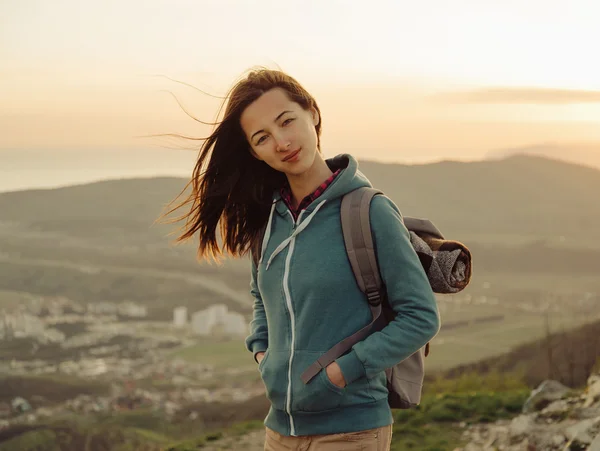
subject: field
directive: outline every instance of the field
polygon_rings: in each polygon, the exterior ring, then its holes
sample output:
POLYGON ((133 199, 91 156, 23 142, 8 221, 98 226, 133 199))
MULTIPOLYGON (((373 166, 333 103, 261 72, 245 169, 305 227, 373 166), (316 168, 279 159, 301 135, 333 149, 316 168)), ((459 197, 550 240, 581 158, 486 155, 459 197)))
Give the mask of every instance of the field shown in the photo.
MULTIPOLYGON (((497 290, 501 289, 508 290, 523 290, 545 292, 553 295, 560 294, 570 294, 590 292, 600 292, 600 278, 597 274, 579 274, 575 273, 555 274, 546 274, 538 272, 519 273, 517 272, 503 272, 497 271, 493 272, 487 271, 485 272, 475 269, 474 277, 470 285, 480 287, 485 285, 488 289, 497 290)), ((593 267, 600 271, 600 262, 593 267)))
MULTIPOLYGON (((426 362, 428 369, 435 370, 445 370, 455 366, 475 362, 484 358, 501 355, 522 344, 545 337, 548 329, 553 333, 566 331, 596 319, 599 315, 570 314, 562 312, 551 313, 546 318, 546 314, 523 312, 509 306, 501 307, 494 305, 463 305, 454 307, 442 313, 442 326, 461 321, 467 321, 465 325, 441 330, 437 337, 432 341, 431 352, 426 362), (479 319, 492 317, 489 321, 476 322, 479 319)), ((253 370, 256 366, 250 352, 245 349, 244 340, 240 338, 235 340, 212 342, 208 340, 186 348, 175 351, 171 356, 194 362, 201 362, 225 369, 253 370)))
POLYGON ((238 339, 230 339, 216 342, 208 340, 204 340, 192 346, 180 349, 172 353, 171 358, 179 358, 191 362, 212 365, 219 369, 228 370, 238 370, 242 372, 246 370, 252 370, 256 368, 256 364, 251 353, 246 350, 243 337, 238 339))
MULTIPOLYGON (((430 355, 427 360, 428 368, 436 370, 444 370, 455 366, 478 361, 485 358, 504 354, 519 345, 542 338, 546 335, 546 325, 544 316, 531 314, 513 315, 505 317, 504 321, 475 324, 446 332, 442 331, 432 342, 430 355)), ((555 316, 550 319, 550 330, 557 332, 572 329, 587 322, 587 318, 577 317, 572 318, 555 316)))

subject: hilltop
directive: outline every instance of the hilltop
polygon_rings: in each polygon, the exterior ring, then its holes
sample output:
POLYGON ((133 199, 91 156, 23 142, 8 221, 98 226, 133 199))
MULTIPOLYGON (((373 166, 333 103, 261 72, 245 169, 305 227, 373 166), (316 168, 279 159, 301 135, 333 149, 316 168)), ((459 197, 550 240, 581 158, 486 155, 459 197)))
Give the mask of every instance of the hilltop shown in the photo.
POLYGON ((505 158, 509 156, 518 155, 535 155, 558 160, 587 166, 600 169, 600 143, 579 143, 567 144, 546 143, 542 144, 513 148, 504 149, 488 152, 485 158, 492 159, 505 158))
MULTIPOLYGON (((600 220, 600 207, 594 194, 600 192, 600 170, 532 155, 517 155, 495 161, 465 162, 445 161, 431 164, 409 165, 360 161, 360 168, 376 187, 380 188, 398 204, 404 215, 429 217, 444 231, 466 241, 474 236, 491 235, 511 237, 566 237, 570 239, 598 234, 597 224, 600 220)), ((166 229, 151 226, 163 210, 164 206, 184 189, 187 180, 173 177, 156 178, 113 180, 53 189, 20 191, 0 194, 0 222, 15 222, 38 231, 67 233, 84 236, 111 235, 115 230, 133 237, 155 232, 162 234, 166 229)))

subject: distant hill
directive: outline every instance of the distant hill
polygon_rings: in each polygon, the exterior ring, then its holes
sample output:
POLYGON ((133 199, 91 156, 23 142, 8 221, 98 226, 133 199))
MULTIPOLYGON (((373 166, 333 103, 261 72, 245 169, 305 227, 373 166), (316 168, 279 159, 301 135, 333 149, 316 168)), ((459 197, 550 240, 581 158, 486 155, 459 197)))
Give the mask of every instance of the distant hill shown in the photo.
POLYGON ((543 144, 492 151, 487 154, 485 158, 492 159, 505 158, 510 156, 519 155, 532 155, 555 159, 566 162, 583 165, 595 168, 600 170, 600 143, 596 144, 572 144, 568 145, 548 144, 543 144))
POLYGON ((186 179, 172 177, 147 178, 112 180, 52 189, 40 189, 0 193, 0 221, 10 222, 15 221, 26 226, 46 231, 58 231, 76 234, 93 235, 95 231, 117 229, 134 234, 147 232, 161 213, 166 204, 179 194, 186 184, 186 179))
POLYGON ((446 161, 434 164, 412 165, 379 164, 368 162, 361 163, 361 168, 377 187, 383 190, 398 204, 405 215, 427 217, 433 220, 441 230, 465 240, 472 240, 474 235, 493 235, 541 237, 552 236, 582 237, 589 234, 597 236, 599 231, 597 225, 600 218, 600 204, 595 193, 600 193, 600 171, 590 168, 535 156, 519 155, 496 161, 466 162, 446 161))
MULTIPOLYGON (((467 162, 446 161, 432 164, 408 165, 361 161, 360 168, 370 179, 374 185, 388 194, 399 206, 404 215, 428 217, 433 220, 442 231, 460 239, 473 239, 475 235, 515 237, 520 236, 541 238, 563 236, 574 238, 599 236, 600 204, 597 199, 600 188, 600 170, 536 156, 519 155, 495 161, 467 162)), ((117 231, 137 235, 155 231, 165 234, 165 228, 151 226, 166 204, 184 188, 186 180, 179 178, 151 178, 106 181, 57 189, 20 191, 0 194, 0 222, 15 222, 34 229, 92 236, 117 231)))

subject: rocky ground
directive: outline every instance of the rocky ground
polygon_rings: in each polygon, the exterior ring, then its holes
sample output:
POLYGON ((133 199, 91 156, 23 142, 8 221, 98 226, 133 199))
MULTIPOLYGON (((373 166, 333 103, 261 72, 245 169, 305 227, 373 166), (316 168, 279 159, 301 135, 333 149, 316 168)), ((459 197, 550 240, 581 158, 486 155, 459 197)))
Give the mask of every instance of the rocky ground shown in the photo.
POLYGON ((580 394, 574 394, 570 389, 555 381, 545 381, 534 391, 524 406, 522 414, 510 420, 499 421, 491 425, 479 424, 468 427, 463 436, 469 443, 457 451, 600 451, 600 374, 595 374, 589 377, 586 389, 580 394))
MULTIPOLYGON (((555 381, 546 381, 533 391, 524 406, 522 414, 510 420, 504 420, 491 424, 478 424, 467 426, 464 433, 465 446, 453 451, 600 451, 600 373, 589 377, 586 389, 581 393, 575 393, 567 387, 555 381)), ((202 447, 203 451, 240 450, 251 451, 262 451, 264 444, 264 428, 238 436, 224 437, 202 447)))

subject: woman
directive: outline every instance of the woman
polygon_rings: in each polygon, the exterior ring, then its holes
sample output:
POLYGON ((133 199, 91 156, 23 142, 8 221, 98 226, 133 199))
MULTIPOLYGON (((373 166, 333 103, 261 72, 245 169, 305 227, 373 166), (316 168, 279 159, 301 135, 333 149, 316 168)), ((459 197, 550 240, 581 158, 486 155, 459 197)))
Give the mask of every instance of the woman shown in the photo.
POLYGON ((186 202, 192 205, 181 241, 199 233, 199 257, 218 257, 223 251, 238 256, 247 254, 254 246, 260 249, 260 262, 252 264, 251 291, 254 301, 250 335, 246 338, 246 346, 257 362, 271 407, 265 421, 266 429, 265 450, 341 450, 352 449, 389 450, 393 418, 388 404, 385 370, 420 349, 438 332, 439 324, 436 302, 429 283, 410 241, 399 211, 392 201, 383 196, 375 197, 371 205, 371 224, 381 275, 386 286, 390 304, 398 316, 382 330, 372 334, 323 370, 306 385, 300 378, 301 373, 328 349, 370 322, 371 314, 364 296, 357 285, 345 250, 340 222, 340 203, 344 194, 371 183, 359 172, 356 160, 348 154, 325 160, 320 148, 322 117, 316 101, 296 80, 280 71, 259 70, 252 72, 234 86, 229 95, 223 119, 204 143, 191 181, 192 191, 186 202), (223 239, 220 247, 215 233, 219 222, 223 239))

